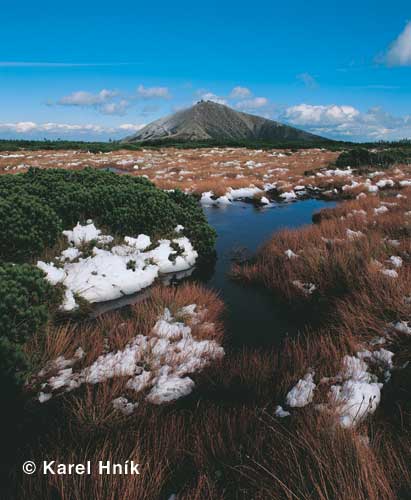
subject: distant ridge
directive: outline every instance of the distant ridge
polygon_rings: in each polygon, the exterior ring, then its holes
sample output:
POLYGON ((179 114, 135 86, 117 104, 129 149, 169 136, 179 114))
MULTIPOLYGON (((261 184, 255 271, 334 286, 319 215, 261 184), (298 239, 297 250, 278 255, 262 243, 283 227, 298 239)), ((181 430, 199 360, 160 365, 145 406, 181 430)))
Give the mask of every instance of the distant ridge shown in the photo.
POLYGON ((122 143, 137 143, 142 142, 146 143, 163 141, 172 142, 243 142, 241 141, 272 143, 279 142, 310 142, 329 141, 327 139, 278 122, 261 117, 237 111, 227 106, 210 101, 201 101, 193 106, 152 122, 133 135, 123 139, 122 143))

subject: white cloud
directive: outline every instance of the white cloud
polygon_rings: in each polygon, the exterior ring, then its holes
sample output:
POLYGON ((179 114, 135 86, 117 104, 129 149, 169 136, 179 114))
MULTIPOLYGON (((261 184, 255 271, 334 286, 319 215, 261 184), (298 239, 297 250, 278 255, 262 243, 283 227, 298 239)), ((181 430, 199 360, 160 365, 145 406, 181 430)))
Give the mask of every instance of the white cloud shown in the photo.
POLYGON ((122 138, 124 132, 137 131, 144 127, 144 124, 135 124, 127 123, 116 126, 108 126, 96 124, 72 124, 48 122, 44 123, 39 123, 28 121, 26 122, 0 123, 0 133, 17 136, 38 136, 38 134, 43 134, 47 136, 54 137, 61 135, 68 135, 74 138, 85 135, 90 136, 115 134, 122 138))
POLYGON ((109 102, 104 104, 99 108, 100 110, 103 114, 114 115, 124 115, 128 109, 130 105, 130 102, 124 99, 119 100, 121 101, 115 102, 109 102))
POLYGON ((120 92, 113 90, 103 89, 97 93, 92 93, 84 91, 77 91, 63 97, 57 101, 57 105, 84 107, 92 107, 103 114, 112 115, 116 115, 123 116, 131 105, 131 103, 127 99, 121 98, 120 92))
POLYGON ((139 85, 137 89, 137 94, 141 97, 146 99, 155 98, 162 98, 167 99, 171 98, 171 96, 168 87, 144 87, 143 85, 139 85))
POLYGON ((145 124, 133 124, 125 123, 127 124, 123 124, 118 127, 121 130, 127 131, 136 132, 144 128, 145 124))
POLYGON ((411 116, 393 116, 379 107, 372 108, 363 113, 351 105, 317 105, 301 104, 287 108, 278 118, 291 124, 305 129, 311 132, 333 138, 348 140, 394 140, 411 137, 411 116))
POLYGON ((380 60, 385 63, 389 66, 411 66, 411 22, 408 22, 404 29, 398 37, 390 46, 387 51, 384 55, 380 60))
POLYGON ((232 90, 229 96, 232 99, 241 99, 246 98, 252 95, 251 90, 245 87, 237 86, 232 89, 232 90))
POLYGON ((200 90, 199 97, 200 99, 206 101, 211 101, 220 104, 225 105, 229 104, 225 98, 218 96, 215 94, 211 92, 201 92, 200 90))
POLYGON ((285 118, 295 124, 301 125, 314 124, 333 124, 344 123, 353 119, 360 114, 353 106, 323 105, 317 105, 301 104, 287 108, 285 114, 285 118))
POLYGON ((36 128, 37 124, 33 122, 17 122, 19 123, 11 124, 0 124, 0 130, 4 129, 5 130, 10 129, 8 128, 14 129, 18 133, 23 133, 30 132, 36 128))
POLYGON ((269 101, 266 97, 254 97, 256 98, 243 100, 237 103, 236 106, 239 109, 246 110, 250 110, 259 109, 264 107, 268 105, 269 101))
POLYGON ((116 91, 104 89, 96 94, 84 91, 80 91, 74 92, 68 95, 61 98, 57 103, 62 105, 77 106, 91 106, 101 104, 109 100, 118 95, 116 91))

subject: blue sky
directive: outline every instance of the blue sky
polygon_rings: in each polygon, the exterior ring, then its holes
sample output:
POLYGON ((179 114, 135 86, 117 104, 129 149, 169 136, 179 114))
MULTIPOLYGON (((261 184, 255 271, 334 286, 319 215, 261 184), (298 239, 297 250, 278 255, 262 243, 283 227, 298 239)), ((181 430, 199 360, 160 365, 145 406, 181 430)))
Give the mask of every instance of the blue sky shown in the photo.
POLYGON ((210 98, 248 112, 265 116, 331 137, 352 140, 411 138, 411 11, 409 2, 393 0, 390 4, 377 0, 335 2, 315 1, 274 2, 262 1, 244 3, 224 1, 201 4, 190 1, 145 3, 124 1, 120 3, 73 0, 63 3, 45 1, 10 3, 2 6, 2 27, 0 34, 0 137, 32 138, 55 137, 87 140, 119 138, 159 117, 191 104, 201 98, 210 98))

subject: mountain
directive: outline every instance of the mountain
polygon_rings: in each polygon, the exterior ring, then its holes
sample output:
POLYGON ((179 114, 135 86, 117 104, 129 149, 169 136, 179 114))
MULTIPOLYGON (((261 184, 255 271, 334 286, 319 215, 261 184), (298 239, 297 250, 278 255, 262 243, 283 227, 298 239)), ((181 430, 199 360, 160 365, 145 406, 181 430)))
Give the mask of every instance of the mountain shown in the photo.
POLYGON ((261 117, 237 111, 227 106, 210 101, 201 101, 191 107, 152 122, 133 135, 123 139, 123 143, 156 142, 160 141, 175 142, 202 142, 206 141, 223 143, 248 141, 269 143, 282 142, 316 142, 329 140, 324 138, 278 122, 261 117))

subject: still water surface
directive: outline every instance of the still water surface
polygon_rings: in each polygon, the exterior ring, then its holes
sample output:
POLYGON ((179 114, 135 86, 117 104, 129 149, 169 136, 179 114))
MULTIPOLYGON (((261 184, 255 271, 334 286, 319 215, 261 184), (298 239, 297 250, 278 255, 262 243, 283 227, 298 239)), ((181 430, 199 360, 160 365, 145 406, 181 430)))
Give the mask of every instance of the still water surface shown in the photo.
POLYGON ((313 213, 327 207, 331 208, 335 203, 318 200, 307 200, 286 204, 279 204, 265 208, 256 208, 251 204, 236 202, 224 208, 206 207, 205 211, 210 224, 216 229, 218 235, 216 247, 217 259, 213 272, 202 280, 218 291, 226 306, 226 329, 233 345, 261 345, 278 343, 287 333, 294 333, 297 327, 282 306, 276 302, 271 294, 261 287, 245 286, 228 276, 235 254, 239 250, 251 255, 275 232, 283 228, 295 228, 311 223, 313 213))
MULTIPOLYGON (((200 282, 217 291, 226 305, 225 321, 226 331, 231 346, 238 347, 245 345, 263 346, 279 343, 285 335, 295 333, 301 326, 301 322, 294 321, 284 306, 275 301, 271 293, 263 288, 243 284, 230 278, 229 273, 235 257, 239 255, 252 256, 256 251, 274 232, 284 228, 296 228, 311 223, 313 213, 327 207, 333 207, 335 203, 312 199, 290 203, 273 204, 269 207, 257 208, 250 203, 236 202, 224 207, 204 207, 205 213, 210 224, 217 231, 216 258, 212 265, 200 266, 190 271, 173 276, 167 275, 162 278, 163 283, 180 283, 187 280, 200 282)), ((148 290, 113 301, 97 304, 94 310, 94 316, 135 303, 149 296, 151 290, 148 290)))

